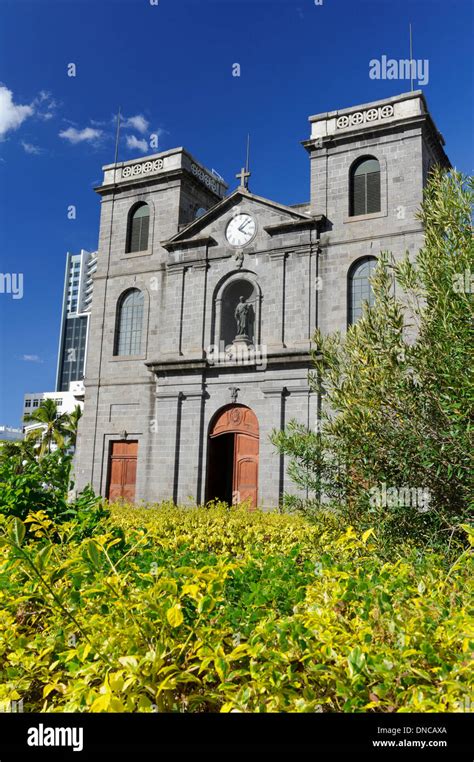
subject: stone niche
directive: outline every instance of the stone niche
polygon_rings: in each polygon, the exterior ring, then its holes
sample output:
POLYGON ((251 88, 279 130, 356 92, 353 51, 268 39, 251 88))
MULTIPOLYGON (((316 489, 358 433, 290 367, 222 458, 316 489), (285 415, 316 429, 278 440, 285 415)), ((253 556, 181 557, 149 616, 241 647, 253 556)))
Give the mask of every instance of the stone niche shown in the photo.
POLYGON ((226 288, 222 296, 221 311, 220 334, 220 340, 226 348, 232 345, 238 333, 235 312, 241 296, 250 307, 248 313, 248 327, 246 333, 250 344, 255 344, 255 324, 257 296, 255 286, 249 280, 243 279, 238 279, 231 282, 226 288))

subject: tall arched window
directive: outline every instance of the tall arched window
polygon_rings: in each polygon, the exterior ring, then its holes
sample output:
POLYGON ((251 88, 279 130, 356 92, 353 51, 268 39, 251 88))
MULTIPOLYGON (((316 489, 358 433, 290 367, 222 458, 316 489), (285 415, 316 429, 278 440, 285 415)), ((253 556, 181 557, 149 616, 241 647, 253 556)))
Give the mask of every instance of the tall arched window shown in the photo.
POLYGON ((118 303, 114 355, 118 356, 139 355, 141 352, 144 303, 144 293, 137 289, 130 289, 123 294, 118 303))
POLYGON ((362 316, 362 309, 364 301, 367 301, 370 306, 374 303, 373 291, 369 279, 372 275, 375 269, 377 262, 376 257, 365 257, 358 260, 351 266, 348 276, 348 324, 352 325, 362 316))
POLYGON ((150 213, 148 204, 142 203, 134 207, 129 218, 127 237, 127 252, 130 253, 144 251, 148 248, 149 227, 150 213))
POLYGON ((380 173, 380 166, 378 160, 373 157, 364 157, 356 162, 352 167, 350 173, 350 216, 362 215, 380 212, 381 208, 380 173))

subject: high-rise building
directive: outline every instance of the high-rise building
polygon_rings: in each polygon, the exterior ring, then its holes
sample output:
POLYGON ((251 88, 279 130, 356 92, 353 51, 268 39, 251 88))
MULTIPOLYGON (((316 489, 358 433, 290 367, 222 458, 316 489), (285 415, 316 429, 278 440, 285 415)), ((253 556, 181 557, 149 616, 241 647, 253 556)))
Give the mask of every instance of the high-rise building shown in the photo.
POLYGON ((62 310, 56 381, 56 391, 68 391, 71 382, 83 380, 85 369, 90 310, 92 299, 93 284, 92 277, 97 265, 97 258, 96 253, 91 253, 85 250, 81 250, 80 254, 67 253, 62 310))

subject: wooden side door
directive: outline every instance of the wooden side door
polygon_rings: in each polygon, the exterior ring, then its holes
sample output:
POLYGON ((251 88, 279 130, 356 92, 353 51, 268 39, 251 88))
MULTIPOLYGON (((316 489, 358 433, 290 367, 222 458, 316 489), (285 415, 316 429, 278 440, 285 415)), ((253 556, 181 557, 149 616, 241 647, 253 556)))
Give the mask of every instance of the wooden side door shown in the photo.
POLYGON ((233 491, 238 497, 238 501, 243 502, 248 500, 251 509, 257 508, 258 494, 258 472, 259 438, 242 433, 235 433, 233 481, 233 491))
POLYGON ((138 443, 137 441, 113 441, 111 445, 109 460, 109 478, 108 482, 107 497, 111 501, 121 498, 133 503, 135 497, 138 443))

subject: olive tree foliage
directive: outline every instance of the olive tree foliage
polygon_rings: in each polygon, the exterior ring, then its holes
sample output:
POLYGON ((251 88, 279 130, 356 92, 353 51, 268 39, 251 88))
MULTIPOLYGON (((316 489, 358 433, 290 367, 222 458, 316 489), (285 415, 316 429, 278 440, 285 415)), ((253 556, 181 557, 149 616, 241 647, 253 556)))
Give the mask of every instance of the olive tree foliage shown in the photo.
POLYGON ((374 306, 365 305, 361 319, 342 336, 340 332, 326 337, 316 331, 313 358, 316 369, 310 375, 312 390, 322 394, 322 414, 318 426, 311 430, 293 421, 281 432, 273 432, 272 441, 289 459, 288 474, 308 498, 285 497, 286 506, 308 512, 317 511, 331 503, 349 522, 364 526, 375 525, 390 537, 403 536, 421 540, 450 538, 467 514, 472 485, 471 434, 473 392, 472 377, 472 354, 474 246, 472 222, 473 178, 435 168, 425 191, 424 201, 418 216, 424 226, 424 245, 413 262, 407 254, 398 262, 387 252, 383 252, 371 281, 374 294, 374 306))

